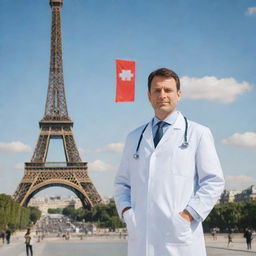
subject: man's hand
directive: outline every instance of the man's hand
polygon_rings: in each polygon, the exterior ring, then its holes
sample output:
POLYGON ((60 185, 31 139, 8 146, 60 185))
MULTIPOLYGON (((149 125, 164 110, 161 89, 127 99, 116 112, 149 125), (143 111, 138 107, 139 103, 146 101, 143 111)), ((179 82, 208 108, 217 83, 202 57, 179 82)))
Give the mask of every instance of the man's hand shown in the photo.
POLYGON ((125 207, 122 211, 122 215, 121 213, 123 219, 123 216, 124 212, 132 208, 130 207, 125 207))
POLYGON ((184 210, 178 214, 182 215, 180 216, 182 217, 188 221, 190 222, 194 220, 193 216, 186 210, 184 210))

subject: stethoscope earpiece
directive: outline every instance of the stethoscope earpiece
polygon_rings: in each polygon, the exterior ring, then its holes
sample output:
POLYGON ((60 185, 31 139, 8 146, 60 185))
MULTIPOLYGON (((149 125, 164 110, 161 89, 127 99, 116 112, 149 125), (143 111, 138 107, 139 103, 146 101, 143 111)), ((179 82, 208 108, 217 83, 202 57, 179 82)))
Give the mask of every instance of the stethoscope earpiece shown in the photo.
MULTIPOLYGON (((139 149, 143 135, 146 129, 149 124, 149 122, 144 128, 141 133, 137 146, 136 151, 133 155, 134 160, 139 158, 139 149)), ((187 136, 188 124, 187 119, 188 118, 184 117, 185 122, 185 126, 184 141, 181 146, 182 148, 186 148, 190 145, 189 144, 187 140, 187 136)))

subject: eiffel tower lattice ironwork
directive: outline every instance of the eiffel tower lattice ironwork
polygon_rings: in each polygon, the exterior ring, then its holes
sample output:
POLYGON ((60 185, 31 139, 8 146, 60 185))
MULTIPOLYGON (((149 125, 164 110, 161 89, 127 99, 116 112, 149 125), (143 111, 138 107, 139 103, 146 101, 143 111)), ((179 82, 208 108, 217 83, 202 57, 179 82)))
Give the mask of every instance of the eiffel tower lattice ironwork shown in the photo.
POLYGON ((39 122, 40 130, 40 134, 31 161, 25 164, 25 170, 24 175, 13 197, 16 201, 22 205, 27 205, 30 200, 35 194, 44 189, 53 186, 61 186, 72 190, 80 199, 85 208, 90 208, 98 203, 102 200, 87 173, 87 163, 82 161, 75 143, 72 130, 73 124, 68 115, 64 86, 62 55, 61 28, 61 19, 60 10, 64 0, 50 0, 50 4, 52 11, 51 42, 51 51, 50 64, 49 81, 44 118, 39 122), (62 139, 66 160, 66 162, 46 162, 49 145, 51 139, 62 139))

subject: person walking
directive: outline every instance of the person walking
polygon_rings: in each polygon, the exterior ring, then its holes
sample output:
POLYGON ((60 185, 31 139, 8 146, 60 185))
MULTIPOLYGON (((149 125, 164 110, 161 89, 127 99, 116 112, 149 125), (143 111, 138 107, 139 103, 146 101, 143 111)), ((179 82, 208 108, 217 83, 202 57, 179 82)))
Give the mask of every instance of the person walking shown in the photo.
POLYGON ((2 230, 0 232, 0 237, 2 240, 3 245, 5 242, 5 232, 6 231, 2 230))
POLYGON ((202 222, 208 215, 216 203, 224 188, 224 178, 218 157, 215 149, 213 137, 209 128, 189 120, 176 110, 176 106, 181 97, 180 82, 178 75, 170 69, 162 68, 152 72, 148 78, 148 98, 156 115, 148 123, 132 131, 127 137, 121 162, 115 178, 115 200, 119 216, 125 221, 128 231, 128 256, 206 256, 206 253, 202 222))
POLYGON ((233 236, 232 238, 232 233, 233 232, 229 231, 228 236, 228 242, 227 246, 228 248, 233 241, 232 240, 233 236))
POLYGON ((252 233, 250 229, 248 228, 246 228, 244 235, 245 240, 246 238, 247 250, 251 250, 252 235, 252 233))
POLYGON ((24 237, 25 239, 26 248, 26 252, 27 256, 29 256, 29 252, 30 254, 30 256, 33 256, 33 240, 31 232, 32 231, 28 228, 26 233, 24 237))
POLYGON ((213 228, 211 233, 212 235, 213 240, 217 240, 217 232, 216 228, 213 228))
POLYGON ((5 232, 5 236, 7 244, 10 244, 11 232, 11 231, 8 227, 5 232))

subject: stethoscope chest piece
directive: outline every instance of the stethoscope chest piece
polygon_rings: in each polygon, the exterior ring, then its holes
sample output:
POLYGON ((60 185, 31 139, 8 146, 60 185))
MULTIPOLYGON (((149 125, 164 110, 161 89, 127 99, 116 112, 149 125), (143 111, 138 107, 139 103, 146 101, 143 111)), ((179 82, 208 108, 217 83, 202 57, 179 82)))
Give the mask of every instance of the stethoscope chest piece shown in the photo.
POLYGON ((134 159, 138 159, 139 157, 139 156, 136 152, 133 156, 134 159))
POLYGON ((185 149, 186 147, 187 149, 189 145, 190 144, 186 141, 182 143, 181 147, 185 149))

